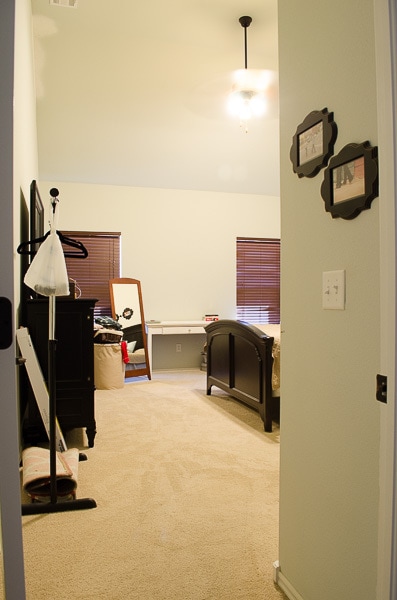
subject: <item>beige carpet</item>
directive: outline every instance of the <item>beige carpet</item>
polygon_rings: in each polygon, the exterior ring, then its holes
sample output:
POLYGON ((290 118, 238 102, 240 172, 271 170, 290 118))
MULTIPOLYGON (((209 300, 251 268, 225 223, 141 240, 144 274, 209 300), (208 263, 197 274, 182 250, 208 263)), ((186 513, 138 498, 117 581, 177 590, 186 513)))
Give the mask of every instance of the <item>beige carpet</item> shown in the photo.
MULTIPOLYGON (((93 497, 97 503, 97 509, 23 517, 27 600, 34 600, 120 600, 279 600, 285 597, 272 581, 272 564, 278 557, 278 496, 279 430, 266 434, 258 414, 234 401, 217 389, 209 398, 205 393, 205 373, 197 370, 192 372, 156 373, 151 382, 144 379, 130 381, 120 390, 97 390, 96 395, 97 434, 94 448, 85 450, 89 460, 79 465, 78 497, 93 497)), ((65 436, 68 446, 85 447, 85 438, 79 429, 65 436)))

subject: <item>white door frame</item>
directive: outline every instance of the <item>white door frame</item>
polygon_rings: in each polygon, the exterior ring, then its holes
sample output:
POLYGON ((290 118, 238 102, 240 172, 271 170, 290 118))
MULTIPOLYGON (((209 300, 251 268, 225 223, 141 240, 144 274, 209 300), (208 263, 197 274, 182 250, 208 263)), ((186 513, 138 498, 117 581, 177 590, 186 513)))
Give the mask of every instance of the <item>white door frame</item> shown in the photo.
POLYGON ((388 403, 380 406, 380 488, 378 552, 378 575, 377 600, 397 600, 397 517, 396 472, 397 459, 396 448, 396 338, 396 258, 397 254, 396 233, 397 149, 396 145, 397 119, 396 107, 397 91, 396 51, 397 47, 397 26, 395 0, 374 0, 374 14, 377 84, 378 118, 378 140, 380 183, 379 198, 380 224, 380 292, 381 318, 381 347, 380 368, 382 374, 387 375, 388 383, 388 403))
MULTIPOLYGON (((25 600, 25 590, 22 533, 21 502, 19 468, 19 450, 18 437, 19 421, 16 386, 16 359, 15 328, 14 324, 11 346, 0 350, 0 370, 1 380, 0 403, 0 454, 1 458, 0 469, 1 484, 0 489, 0 508, 2 549, 1 554, 4 577, 4 591, 6 600, 25 600)), ((0 99, 0 128, 2 139, 2 150, 0 158, 0 204, 2 208, 2 216, 0 222, 0 254, 2 258, 2 266, 0 282, 0 297, 8 299, 14 307, 14 266, 13 213, 14 200, 13 137, 14 57, 15 0, 2 0, 0 4, 0 71, 2 75, 2 93, 0 99)), ((11 308, 12 320, 14 320, 15 309, 11 308)))

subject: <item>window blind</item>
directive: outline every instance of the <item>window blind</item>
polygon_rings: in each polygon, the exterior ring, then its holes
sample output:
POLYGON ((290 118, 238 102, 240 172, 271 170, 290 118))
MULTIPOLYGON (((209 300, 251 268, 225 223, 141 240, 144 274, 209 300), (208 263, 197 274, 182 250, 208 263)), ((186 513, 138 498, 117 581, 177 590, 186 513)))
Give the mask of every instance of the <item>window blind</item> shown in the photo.
POLYGON ((66 265, 69 278, 75 280, 77 285, 77 297, 98 299, 94 312, 95 317, 100 316, 111 316, 111 312, 109 288, 109 280, 120 276, 120 232, 96 232, 74 231, 62 231, 63 235, 82 242, 88 252, 88 257, 84 259, 66 258, 66 265))
POLYGON ((280 323, 280 239, 274 239, 237 237, 237 252, 237 319, 246 321, 250 323, 280 323))

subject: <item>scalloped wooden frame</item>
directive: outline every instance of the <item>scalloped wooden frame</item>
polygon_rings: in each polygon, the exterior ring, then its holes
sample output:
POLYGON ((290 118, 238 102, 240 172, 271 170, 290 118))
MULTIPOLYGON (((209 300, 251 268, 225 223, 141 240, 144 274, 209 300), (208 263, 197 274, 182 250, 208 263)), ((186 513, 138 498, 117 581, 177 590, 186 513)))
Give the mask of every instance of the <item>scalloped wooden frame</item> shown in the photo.
POLYGON ((303 122, 298 125, 296 132, 293 137, 293 142, 290 151, 290 158, 293 165, 293 170, 300 177, 314 177, 322 168, 326 167, 329 159, 332 155, 334 150, 334 146, 337 136, 337 127, 333 117, 333 112, 328 112, 327 107, 319 111, 313 111, 307 115, 303 122), (314 158, 309 160, 301 155, 303 151, 303 143, 304 136, 311 135, 311 129, 313 134, 318 133, 317 128, 320 124, 322 131, 322 144, 320 153, 317 152, 314 158))
POLYGON ((369 140, 359 144, 353 143, 347 145, 335 156, 330 160, 328 168, 324 171, 324 179, 321 186, 321 194, 325 204, 325 210, 331 213, 333 218, 341 218, 349 220, 356 218, 363 210, 369 209, 374 198, 378 197, 378 155, 377 148, 370 145, 369 140), (345 175, 341 183, 337 176, 345 166, 348 174, 352 169, 358 173, 351 173, 354 177, 348 182, 345 175), (338 191, 344 187, 343 195, 338 191), (346 197, 346 192, 352 194, 346 197))

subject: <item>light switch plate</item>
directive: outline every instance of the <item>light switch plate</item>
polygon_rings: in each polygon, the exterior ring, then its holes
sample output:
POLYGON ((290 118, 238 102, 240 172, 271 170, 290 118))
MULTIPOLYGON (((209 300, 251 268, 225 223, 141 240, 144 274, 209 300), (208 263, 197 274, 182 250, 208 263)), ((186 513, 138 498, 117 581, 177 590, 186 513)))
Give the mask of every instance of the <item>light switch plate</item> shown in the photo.
POLYGON ((345 310, 345 270, 336 270, 332 271, 323 272, 322 291, 322 305, 323 309, 345 310))

